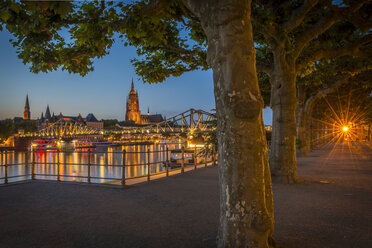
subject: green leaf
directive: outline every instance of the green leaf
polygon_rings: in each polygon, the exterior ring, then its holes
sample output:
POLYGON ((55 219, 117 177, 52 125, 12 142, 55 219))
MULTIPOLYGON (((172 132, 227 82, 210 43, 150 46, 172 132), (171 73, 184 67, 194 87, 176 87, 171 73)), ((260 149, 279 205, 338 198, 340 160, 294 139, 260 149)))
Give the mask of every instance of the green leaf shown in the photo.
POLYGON ((0 18, 1 18, 3 22, 6 22, 10 19, 11 15, 10 11, 7 9, 3 9, 5 10, 2 10, 0 14, 0 18))
POLYGON ((56 13, 60 15, 62 19, 65 17, 66 17, 70 10, 70 8, 69 8, 70 6, 67 6, 65 3, 61 2, 60 2, 57 9, 56 13))
POLYGON ((18 4, 14 2, 12 2, 11 5, 12 10, 16 13, 19 14, 21 8, 20 8, 19 4, 18 4))

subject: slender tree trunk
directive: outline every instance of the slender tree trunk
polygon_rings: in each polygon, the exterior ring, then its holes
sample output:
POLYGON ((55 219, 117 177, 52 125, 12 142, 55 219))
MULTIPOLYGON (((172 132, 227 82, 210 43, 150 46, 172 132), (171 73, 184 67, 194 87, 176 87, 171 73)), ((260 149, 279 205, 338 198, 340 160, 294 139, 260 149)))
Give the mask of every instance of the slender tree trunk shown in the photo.
POLYGON ((315 119, 313 119, 313 126, 314 124, 313 133, 314 133, 313 138, 313 146, 314 148, 318 148, 318 140, 319 142, 318 135, 318 121, 315 119))
POLYGON ((298 120, 297 119, 298 124, 297 131, 297 140, 301 156, 308 156, 308 152, 307 145, 308 144, 307 137, 307 121, 306 123, 307 116, 306 118, 307 113, 305 112, 303 106, 301 109, 297 110, 298 114, 297 116, 298 120))
POLYGON ((311 122, 311 127, 310 131, 311 130, 310 151, 314 150, 316 147, 316 142, 315 144, 316 138, 315 131, 316 129, 315 122, 313 118, 312 117, 310 118, 311 122))
POLYGON ((285 52, 278 51, 274 53, 274 71, 272 77, 271 103, 273 112, 273 123, 272 138, 270 158, 270 165, 272 176, 283 183, 294 183, 298 181, 296 155, 296 106, 297 102, 296 93, 296 74, 294 65, 289 65, 285 59, 285 52))
POLYGON ((220 200, 220 224, 218 238, 218 247, 272 247, 273 217, 273 203, 271 181, 267 157, 267 147, 262 115, 263 101, 258 86, 255 64, 255 53, 250 15, 251 17, 250 1, 219 0, 215 1, 191 1, 184 1, 190 10, 198 15, 201 20, 202 26, 207 36, 208 44, 207 60, 213 71, 215 99, 218 124, 220 200))
POLYGON ((304 89, 304 87, 300 85, 298 86, 297 87, 297 95, 298 99, 296 113, 297 136, 297 146, 300 151, 301 156, 307 156, 308 154, 306 148, 306 122, 305 101, 305 93, 303 87, 304 89))
POLYGON ((312 111, 306 111, 306 108, 305 111, 306 114, 304 118, 305 118, 305 142, 304 149, 307 156, 311 149, 312 135, 312 121, 311 119, 312 111))

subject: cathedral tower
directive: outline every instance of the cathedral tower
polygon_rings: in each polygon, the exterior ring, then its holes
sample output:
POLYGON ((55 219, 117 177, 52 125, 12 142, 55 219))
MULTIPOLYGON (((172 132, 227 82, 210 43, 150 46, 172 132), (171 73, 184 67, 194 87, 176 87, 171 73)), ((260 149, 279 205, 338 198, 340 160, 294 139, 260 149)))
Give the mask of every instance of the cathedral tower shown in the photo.
POLYGON ((26 96, 26 100, 24 110, 24 120, 30 120, 31 116, 30 109, 29 105, 28 94, 26 96))
POLYGON ((131 89, 127 99, 126 110, 126 115, 125 120, 128 121, 134 121, 136 125, 137 124, 141 124, 141 113, 139 109, 139 105, 138 94, 139 93, 135 92, 134 87, 133 78, 132 80, 131 89))

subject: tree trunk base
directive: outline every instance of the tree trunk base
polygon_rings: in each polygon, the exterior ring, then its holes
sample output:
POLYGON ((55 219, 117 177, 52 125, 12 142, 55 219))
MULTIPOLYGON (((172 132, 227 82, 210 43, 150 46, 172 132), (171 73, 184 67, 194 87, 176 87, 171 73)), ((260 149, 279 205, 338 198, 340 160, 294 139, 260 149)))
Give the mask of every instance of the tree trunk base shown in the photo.
POLYGON ((304 183, 305 181, 305 179, 298 177, 300 176, 294 175, 272 175, 271 178, 273 183, 286 184, 297 184, 304 183))
POLYGON ((301 157, 307 157, 308 155, 308 149, 306 149, 305 147, 303 148, 298 149, 301 151, 297 154, 301 157))
POLYGON ((268 239, 268 243, 270 248, 280 248, 277 244, 274 238, 273 240, 273 237, 269 237, 268 239))

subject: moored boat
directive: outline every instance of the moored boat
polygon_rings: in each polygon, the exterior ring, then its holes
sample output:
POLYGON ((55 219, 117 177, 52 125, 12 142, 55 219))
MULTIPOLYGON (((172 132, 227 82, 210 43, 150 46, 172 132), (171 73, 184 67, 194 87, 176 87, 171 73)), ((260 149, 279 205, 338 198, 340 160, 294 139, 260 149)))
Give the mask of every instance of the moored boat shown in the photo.
POLYGON ((31 145, 31 149, 32 151, 45 150, 56 150, 58 149, 57 144, 58 144, 58 140, 56 139, 40 139, 32 141, 31 145))

